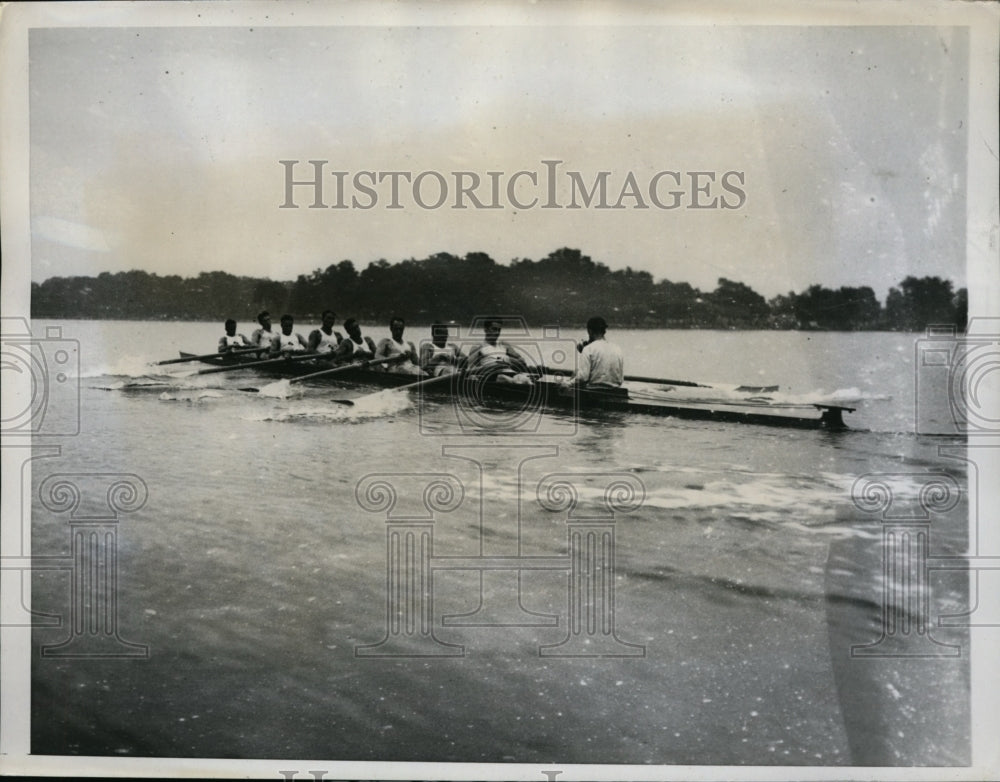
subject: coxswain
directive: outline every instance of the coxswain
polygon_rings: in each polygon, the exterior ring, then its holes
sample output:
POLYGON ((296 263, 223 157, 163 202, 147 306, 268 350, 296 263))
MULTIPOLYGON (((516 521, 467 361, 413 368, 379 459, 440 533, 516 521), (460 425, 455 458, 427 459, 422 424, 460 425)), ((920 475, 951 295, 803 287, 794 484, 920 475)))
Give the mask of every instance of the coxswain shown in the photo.
POLYGON ((237 322, 233 319, 227 319, 224 325, 225 333, 220 339, 218 345, 218 353, 229 353, 244 348, 253 347, 244 334, 236 334, 237 322))
POLYGON ((263 351, 269 351, 275 339, 279 335, 272 328, 271 316, 269 312, 265 310, 259 313, 257 317, 257 321, 260 327, 253 332, 250 339, 251 346, 259 348, 263 351))
POLYGON ((405 321, 399 317, 394 317, 390 320, 389 327, 391 336, 380 340, 374 352, 375 359, 395 359, 384 364, 386 371, 394 373, 412 375, 423 375, 419 362, 419 357, 413 342, 403 340, 405 321))
POLYGON ((619 388, 623 381, 623 355, 620 347, 606 339, 607 323, 602 317, 596 316, 589 319, 586 325, 588 336, 587 340, 578 344, 579 358, 577 371, 565 384, 585 388, 619 388))
POLYGON ((502 328, 501 320, 491 319, 484 322, 484 341, 471 350, 468 361, 469 371, 475 374, 497 382, 524 384, 529 384, 533 382, 529 374, 533 368, 525 356, 512 346, 499 340, 502 328))
POLYGON ((310 333, 308 340, 308 351, 322 354, 334 354, 344 338, 341 334, 333 329, 336 319, 335 311, 327 309, 322 314, 322 325, 310 333))
POLYGON ((419 366, 427 373, 435 377, 458 372, 467 359, 457 344, 448 342, 449 328, 446 324, 436 323, 431 326, 431 343, 422 343, 419 356, 419 366))
POLYGON ((367 360, 374 357, 376 346, 373 340, 369 337, 362 335, 361 329, 356 319, 352 318, 345 321, 344 326, 347 337, 340 343, 334 358, 339 361, 348 359, 353 360, 367 360))
POLYGON ((281 329, 272 342, 270 349, 271 355, 284 355, 306 351, 308 347, 307 341, 299 334, 293 331, 294 325, 294 317, 286 313, 280 318, 281 329))

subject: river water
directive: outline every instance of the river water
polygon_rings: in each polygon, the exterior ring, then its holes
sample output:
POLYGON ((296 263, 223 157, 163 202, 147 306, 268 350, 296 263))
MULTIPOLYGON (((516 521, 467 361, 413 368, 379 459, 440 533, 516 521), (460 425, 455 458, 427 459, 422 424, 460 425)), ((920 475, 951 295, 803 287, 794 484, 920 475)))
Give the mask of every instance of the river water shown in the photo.
MULTIPOLYGON (((32 473, 32 553, 63 564, 32 574, 34 609, 67 621, 35 630, 32 672, 32 751, 41 754, 243 758, 616 764, 961 765, 970 762, 968 632, 937 620, 970 608, 967 577, 953 571, 932 571, 928 603, 894 615, 882 595, 905 577, 889 568, 883 515, 858 509, 850 493, 862 475, 888 475, 896 501, 912 503, 935 475, 960 497, 922 527, 931 557, 961 555, 968 544, 965 462, 947 454, 961 440, 918 435, 914 427, 916 335, 873 333, 666 331, 616 331, 608 336, 625 348, 629 375, 780 386, 777 399, 837 401, 857 408, 843 434, 611 414, 577 416, 529 411, 513 430, 504 414, 472 416, 441 399, 393 391, 348 407, 334 399, 359 396, 360 390, 316 383, 284 398, 245 391, 274 380, 249 371, 190 376, 196 365, 149 366, 180 351, 211 353, 222 330, 217 323, 34 322, 33 333, 54 325, 79 356, 79 434, 58 438, 59 454, 35 458, 32 473), (103 655, 61 656, 51 650, 69 638, 87 653, 87 630, 76 632, 72 532, 82 520, 50 498, 53 474, 80 485, 82 507, 107 506, 106 486, 121 475, 141 495, 113 523, 116 617, 103 655)), ((580 334, 534 332, 547 361, 580 334)))

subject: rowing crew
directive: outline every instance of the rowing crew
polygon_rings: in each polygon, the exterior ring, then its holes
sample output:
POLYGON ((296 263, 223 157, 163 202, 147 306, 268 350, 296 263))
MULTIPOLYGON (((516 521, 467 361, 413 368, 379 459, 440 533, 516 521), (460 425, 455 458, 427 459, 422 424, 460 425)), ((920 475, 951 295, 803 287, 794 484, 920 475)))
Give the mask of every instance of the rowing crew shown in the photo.
MULTIPOLYGON (((423 344, 418 352, 413 343, 404 339, 405 321, 395 316, 389 323, 390 336, 376 344, 369 336, 364 336, 356 319, 345 320, 346 338, 333 329, 337 317, 331 309, 322 313, 322 324, 305 339, 294 331, 294 318, 288 314, 281 316, 279 332, 273 332, 270 314, 265 311, 258 315, 259 328, 254 331, 250 339, 236 332, 237 323, 230 319, 225 322, 225 333, 219 342, 219 352, 251 352, 257 347, 259 356, 276 357, 312 352, 318 357, 338 363, 352 361, 379 361, 388 372, 435 377, 462 371, 499 383, 530 384, 545 370, 522 351, 500 339, 502 324, 498 318, 484 321, 484 339, 466 355, 457 344, 448 341, 449 326, 436 322, 431 328, 431 342, 423 344)), ((577 371, 565 384, 594 388, 618 388, 623 382, 623 357, 620 348, 606 339, 607 324, 602 317, 592 317, 587 323, 588 339, 577 344, 579 355, 577 371)))
POLYGON ((363 335, 356 319, 348 319, 344 324, 347 338, 333 329, 337 317, 331 309, 322 313, 322 325, 311 332, 307 340, 294 330, 294 318, 290 315, 283 315, 280 320, 280 330, 274 332, 269 312, 265 311, 258 315, 259 328, 254 331, 249 339, 236 332, 236 322, 231 319, 225 322, 226 333, 221 337, 218 345, 220 354, 231 353, 256 352, 258 358, 274 358, 300 353, 316 354, 316 357, 336 362, 398 357, 397 371, 412 374, 418 374, 418 356, 413 344, 401 340, 405 325, 402 319, 394 318, 390 324, 391 338, 383 339, 378 345, 369 337, 363 335))

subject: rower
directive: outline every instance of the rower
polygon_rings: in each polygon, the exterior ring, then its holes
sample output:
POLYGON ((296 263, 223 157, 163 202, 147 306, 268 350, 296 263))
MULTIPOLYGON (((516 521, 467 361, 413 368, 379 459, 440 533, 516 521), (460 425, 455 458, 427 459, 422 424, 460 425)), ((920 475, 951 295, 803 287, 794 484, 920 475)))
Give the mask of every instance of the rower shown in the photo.
POLYGON ((360 360, 367 360, 374 357, 376 346, 373 340, 369 337, 362 335, 361 329, 356 319, 352 318, 345 321, 344 326, 347 336, 338 347, 334 358, 339 361, 345 359, 360 360))
POLYGON ((505 383, 529 384, 533 382, 528 373, 534 368, 516 348, 499 340, 502 327, 501 321, 497 319, 489 319, 484 322, 484 341, 471 350, 468 362, 470 372, 493 381, 505 383))
POLYGON ((218 345, 218 353, 228 353, 243 348, 251 347, 251 344, 245 335, 236 333, 237 324, 235 320, 231 319, 227 319, 224 325, 225 333, 220 339, 218 345))
POLYGON ((565 384, 591 389, 621 388, 623 380, 623 355, 620 347, 606 339, 607 323, 602 317, 596 316, 589 319, 587 323, 588 340, 578 344, 577 348, 580 354, 577 371, 565 384))
POLYGON ((280 333, 275 337, 271 344, 270 351, 272 355, 285 355, 305 351, 308 347, 307 341, 299 334, 293 331, 294 325, 294 317, 288 314, 284 314, 280 319, 281 329, 280 333))
POLYGON ((269 312, 265 310, 259 313, 257 317, 257 321, 260 327, 253 332, 250 339, 251 346, 260 348, 263 350, 270 351, 271 346, 278 335, 272 328, 271 316, 269 312))
POLYGON ((323 354, 333 354, 343 341, 343 337, 340 333, 333 330, 336 319, 335 311, 327 309, 322 314, 322 325, 310 333, 308 340, 308 351, 323 354))
POLYGON ((394 373, 420 376, 424 374, 419 365, 419 358, 414 344, 409 341, 404 341, 403 336, 406 321, 399 317, 392 317, 389 326, 391 337, 380 340, 374 354, 376 359, 393 358, 397 360, 384 364, 386 371, 394 373))
POLYGON ((431 343, 422 343, 419 358, 419 365, 426 372, 435 377, 458 372, 467 359, 457 344, 448 342, 449 330, 448 325, 441 323, 436 323, 431 326, 431 343))

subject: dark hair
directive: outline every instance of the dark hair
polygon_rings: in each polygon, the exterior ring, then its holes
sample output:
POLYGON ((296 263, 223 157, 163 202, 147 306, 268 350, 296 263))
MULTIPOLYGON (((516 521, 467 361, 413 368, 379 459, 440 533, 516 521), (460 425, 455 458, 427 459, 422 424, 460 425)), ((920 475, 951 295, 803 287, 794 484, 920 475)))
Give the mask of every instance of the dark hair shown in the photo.
POLYGON ((331 309, 327 309, 322 312, 321 319, 325 319, 328 314, 335 318, 336 317, 336 313, 331 309))
POLYGON ((265 318, 270 318, 270 313, 266 310, 260 312, 257 316, 257 320, 258 322, 265 318))
POLYGON ((350 318, 344 321, 344 326, 345 330, 349 330, 355 325, 357 325, 357 320, 354 318, 350 318))
POLYGON ((396 316, 390 317, 389 326, 391 327, 393 323, 398 322, 405 327, 405 321, 402 317, 396 316))
POLYGON ((586 324, 587 330, 597 334, 604 334, 607 329, 607 323, 601 316, 596 316, 589 319, 586 324))
POLYGON ((233 319, 227 319, 224 324, 227 329, 231 326, 235 327, 237 324, 235 320, 233 319))
POLYGON ((280 319, 280 323, 290 322, 294 322, 294 317, 290 314, 283 314, 280 319))

